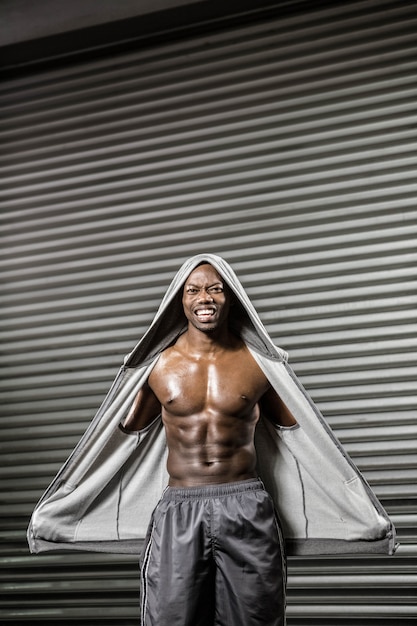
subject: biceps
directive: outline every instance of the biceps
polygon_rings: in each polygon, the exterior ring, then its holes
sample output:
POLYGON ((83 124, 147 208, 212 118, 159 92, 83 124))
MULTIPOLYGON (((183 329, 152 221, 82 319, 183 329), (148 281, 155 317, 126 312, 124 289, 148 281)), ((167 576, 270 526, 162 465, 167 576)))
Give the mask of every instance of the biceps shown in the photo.
POLYGON ((273 423, 283 426, 292 426, 298 423, 288 408, 274 389, 271 386, 269 389, 260 400, 260 407, 264 415, 273 423))
POLYGON ((147 426, 158 416, 161 411, 161 405, 153 392, 147 383, 145 384, 138 393, 132 405, 124 422, 123 427, 129 430, 141 430, 147 426))

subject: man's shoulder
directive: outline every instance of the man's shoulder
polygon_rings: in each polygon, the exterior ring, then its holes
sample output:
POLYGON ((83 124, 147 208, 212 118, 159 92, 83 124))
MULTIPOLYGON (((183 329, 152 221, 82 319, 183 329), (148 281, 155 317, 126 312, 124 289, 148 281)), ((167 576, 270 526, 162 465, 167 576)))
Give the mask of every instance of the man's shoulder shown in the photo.
POLYGON ((178 348, 176 342, 174 344, 164 349, 160 354, 157 363, 159 366, 168 364, 176 360, 181 358, 181 352, 178 348))

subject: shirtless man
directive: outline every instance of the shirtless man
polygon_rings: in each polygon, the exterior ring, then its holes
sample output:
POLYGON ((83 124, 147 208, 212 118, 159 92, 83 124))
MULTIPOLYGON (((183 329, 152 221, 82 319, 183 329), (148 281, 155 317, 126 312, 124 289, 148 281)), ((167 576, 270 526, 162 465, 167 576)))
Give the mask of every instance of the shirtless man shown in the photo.
POLYGON ((124 424, 126 430, 142 430, 161 413, 167 437, 169 486, 153 514, 144 550, 142 568, 142 626, 253 626, 258 625, 283 626, 285 622, 285 566, 281 536, 271 500, 257 477, 254 432, 261 410, 269 419, 285 426, 295 425, 295 420, 273 389, 241 339, 228 330, 228 317, 233 298, 222 278, 210 264, 202 264, 191 273, 185 282, 182 301, 188 327, 175 343, 161 354, 145 385, 138 394, 124 424))

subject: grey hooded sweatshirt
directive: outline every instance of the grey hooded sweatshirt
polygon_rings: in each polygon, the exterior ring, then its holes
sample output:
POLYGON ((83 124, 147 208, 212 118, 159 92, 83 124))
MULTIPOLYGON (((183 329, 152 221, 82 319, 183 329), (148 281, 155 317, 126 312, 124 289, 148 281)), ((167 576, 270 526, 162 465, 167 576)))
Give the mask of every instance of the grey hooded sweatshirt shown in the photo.
POLYGON ((232 268, 220 257, 210 254, 199 254, 186 261, 172 281, 151 325, 139 343, 127 357, 98 412, 74 450, 36 506, 28 530, 30 552, 37 553, 57 549, 136 553, 140 551, 151 514, 168 482, 166 466, 167 449, 163 424, 159 415, 147 428, 137 432, 125 432, 121 426, 139 390, 147 379, 161 352, 174 342, 187 326, 182 307, 182 287, 187 277, 199 263, 206 262, 214 267, 233 291, 237 301, 230 314, 230 328, 242 338, 270 382, 296 419, 297 425, 290 427, 281 427, 262 417, 257 425, 255 439, 259 474, 274 501, 282 525, 288 555, 370 553, 393 554, 396 548, 394 527, 374 493, 345 451, 289 366, 286 352, 274 345, 232 268))

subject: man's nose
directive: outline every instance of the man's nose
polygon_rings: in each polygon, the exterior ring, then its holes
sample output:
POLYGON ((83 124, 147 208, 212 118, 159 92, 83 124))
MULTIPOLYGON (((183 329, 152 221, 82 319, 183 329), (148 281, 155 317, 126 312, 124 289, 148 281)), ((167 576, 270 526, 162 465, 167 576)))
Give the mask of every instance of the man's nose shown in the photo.
POLYGON ((203 289, 200 293, 200 300, 204 302, 213 302, 213 298, 212 296, 207 290, 203 289))

